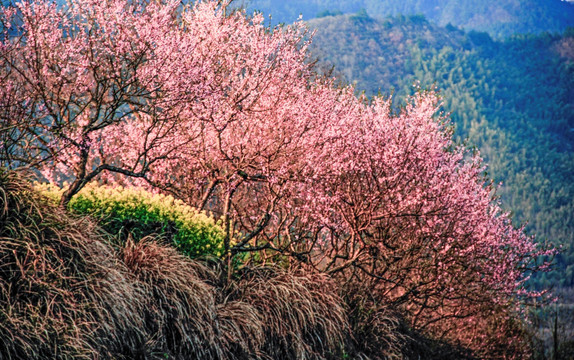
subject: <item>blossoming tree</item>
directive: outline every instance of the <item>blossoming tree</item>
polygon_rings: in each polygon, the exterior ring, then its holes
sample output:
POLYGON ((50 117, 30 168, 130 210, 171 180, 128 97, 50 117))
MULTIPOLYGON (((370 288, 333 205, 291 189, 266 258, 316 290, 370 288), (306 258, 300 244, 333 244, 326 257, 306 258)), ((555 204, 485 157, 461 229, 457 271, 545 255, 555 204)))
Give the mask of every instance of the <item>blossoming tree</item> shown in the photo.
POLYGON ((168 134, 187 131, 192 137, 193 130, 176 121, 194 104, 208 96, 210 79, 206 78, 205 64, 197 57, 188 57, 197 49, 200 38, 186 36, 175 20, 180 2, 151 3, 116 1, 74 1, 62 5, 49 1, 25 1, 3 8, 0 18, 3 32, 0 50, 0 79, 3 128, 12 130, 10 137, 6 137, 2 161, 12 167, 31 167, 39 169, 50 181, 62 176, 72 183, 62 198, 63 205, 87 183, 107 171, 143 178, 151 165, 166 157, 184 143, 166 142, 168 134), (142 134, 141 145, 136 149, 107 141, 108 134, 126 126, 138 129, 142 134), (128 151, 134 156, 120 158, 115 154, 128 151))
POLYGON ((403 310, 415 328, 444 333, 478 349, 485 343, 476 333, 493 304, 509 311, 517 296, 537 296, 522 289, 529 271, 538 269, 537 259, 544 254, 500 209, 478 154, 470 152, 452 142, 448 119, 437 113, 441 103, 433 92, 419 92, 399 114, 394 114, 389 99, 357 97, 352 87, 335 87, 335 80, 317 75, 307 54, 308 36, 302 23, 270 29, 265 26, 262 15, 247 16, 242 11, 226 12, 226 3, 207 0, 184 6, 178 1, 73 0, 62 7, 48 1, 32 0, 1 8, 0 58, 0 160, 4 166, 31 169, 52 181, 63 178, 71 182, 61 200, 63 206, 90 180, 129 183, 168 192, 191 205, 219 216, 226 226, 225 255, 228 261, 239 252, 257 252, 259 261, 272 253, 286 257, 292 266, 311 268, 331 274, 342 282, 366 282, 379 297, 403 310))

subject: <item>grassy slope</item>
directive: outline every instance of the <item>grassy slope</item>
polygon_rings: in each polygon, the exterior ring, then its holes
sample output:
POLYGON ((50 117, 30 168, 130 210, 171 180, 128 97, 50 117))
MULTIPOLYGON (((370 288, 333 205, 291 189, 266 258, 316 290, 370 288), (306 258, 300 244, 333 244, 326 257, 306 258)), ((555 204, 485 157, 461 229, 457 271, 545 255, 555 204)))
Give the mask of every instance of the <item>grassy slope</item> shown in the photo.
POLYGON ((342 301, 332 281, 323 275, 291 273, 281 269, 257 268, 228 286, 221 282, 222 274, 177 252, 176 248, 161 245, 148 236, 137 243, 128 239, 118 250, 111 247, 110 238, 90 219, 70 215, 33 190, 25 180, 0 168, 0 359, 92 359, 95 353, 102 359, 257 359, 279 358, 336 359, 349 331, 342 301))
POLYGON ((98 227, 92 219, 73 215, 54 206, 49 199, 34 191, 29 183, 15 174, 0 168, 0 359, 91 359, 96 353, 100 359, 193 359, 243 360, 286 359, 332 360, 345 358, 379 360, 392 358, 445 359, 473 359, 469 351, 429 337, 410 328, 400 314, 372 293, 368 286, 343 286, 323 274, 300 270, 290 271, 276 267, 245 267, 236 271, 230 280, 224 280, 223 265, 216 260, 200 262, 181 255, 174 247, 162 245, 152 237, 121 242, 98 227))

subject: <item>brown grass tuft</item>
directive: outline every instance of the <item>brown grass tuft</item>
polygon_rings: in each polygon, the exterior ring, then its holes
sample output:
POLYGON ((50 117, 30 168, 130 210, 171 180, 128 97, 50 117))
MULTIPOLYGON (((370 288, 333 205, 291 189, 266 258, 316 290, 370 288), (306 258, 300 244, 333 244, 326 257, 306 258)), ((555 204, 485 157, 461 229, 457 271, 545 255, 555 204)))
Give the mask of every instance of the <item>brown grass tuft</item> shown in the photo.
POLYGON ((344 340, 348 330, 346 315, 334 284, 325 275, 315 274, 292 273, 278 268, 256 268, 244 271, 235 291, 229 296, 236 300, 251 304, 264 324, 263 331, 265 335, 262 350, 270 359, 332 359, 341 358, 344 340))
POLYGON ((121 252, 121 257, 125 264, 145 291, 147 299, 143 316, 146 320, 146 331, 154 335, 153 353, 160 353, 172 359, 188 359, 192 358, 211 359, 221 359, 223 352, 216 326, 215 290, 198 276, 209 274, 210 270, 178 253, 174 248, 162 246, 149 237, 135 243, 129 239, 121 252))
POLYGON ((267 358, 262 351, 265 339, 264 326, 264 320, 255 307, 247 303, 240 301, 227 301, 217 305, 217 310, 218 328, 220 332, 226 359, 234 360, 257 359, 263 359, 267 358))
POLYGON ((114 255, 104 243, 93 224, 88 221, 69 217, 66 213, 54 207, 31 190, 27 182, 13 173, 0 171, 0 359, 36 359, 93 358, 93 354, 131 356, 131 352, 124 353, 127 344, 135 349, 144 337, 138 329, 141 323, 124 310, 133 307, 138 300, 137 291, 127 286, 122 287, 123 275, 112 265, 114 255))
POLYGON ((400 315, 389 307, 387 302, 376 297, 375 293, 366 285, 352 282, 343 287, 344 300, 348 309, 348 315, 352 336, 347 344, 349 355, 355 359, 369 359, 374 360, 403 359, 403 348, 410 339, 403 329, 404 321, 400 315))

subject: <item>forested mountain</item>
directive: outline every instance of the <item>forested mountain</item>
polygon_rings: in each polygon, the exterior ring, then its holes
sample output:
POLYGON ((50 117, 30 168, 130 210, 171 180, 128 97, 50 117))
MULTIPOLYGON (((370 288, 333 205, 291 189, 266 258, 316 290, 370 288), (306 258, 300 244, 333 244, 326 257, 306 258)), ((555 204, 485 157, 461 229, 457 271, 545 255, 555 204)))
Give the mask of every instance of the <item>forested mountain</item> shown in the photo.
POLYGON ((364 8, 371 17, 382 18, 389 16, 422 14, 431 21, 443 26, 449 24, 469 30, 487 31, 492 35, 498 37, 519 33, 561 32, 568 26, 574 25, 574 4, 569 2, 557 0, 489 0, 480 1, 462 0, 362 0, 353 1, 335 0, 244 0, 243 2, 250 9, 259 10, 266 14, 273 14, 273 22, 281 22, 290 23, 296 20, 301 13, 305 21, 323 15, 342 13, 355 13, 364 8))
POLYGON ((460 140, 468 138, 468 144, 477 147, 488 164, 488 176, 503 184, 499 191, 504 207, 513 210, 516 223, 527 223, 526 230, 543 242, 548 241, 565 246, 557 260, 558 270, 539 279, 537 285, 544 287, 554 284, 574 286, 574 252, 572 248, 574 228, 574 32, 571 28, 562 35, 521 35, 502 41, 493 40, 488 34, 474 31, 466 32, 452 26, 441 27, 430 23, 422 16, 401 16, 379 20, 371 18, 364 12, 352 15, 329 16, 309 21, 310 27, 317 30, 313 45, 314 54, 325 64, 334 65, 335 71, 368 95, 380 94, 394 94, 398 100, 413 91, 413 83, 419 80, 422 87, 438 86, 444 97, 444 109, 452 114, 456 135, 460 140))

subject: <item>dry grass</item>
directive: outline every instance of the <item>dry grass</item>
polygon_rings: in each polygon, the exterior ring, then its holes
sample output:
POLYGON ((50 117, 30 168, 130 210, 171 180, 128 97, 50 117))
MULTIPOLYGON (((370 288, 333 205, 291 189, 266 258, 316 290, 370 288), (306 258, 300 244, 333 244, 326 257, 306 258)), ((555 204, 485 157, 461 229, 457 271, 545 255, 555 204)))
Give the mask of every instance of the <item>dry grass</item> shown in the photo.
POLYGON ((341 289, 346 307, 352 336, 348 338, 346 346, 349 359, 366 360, 411 359, 426 360, 442 359, 447 360, 470 360, 474 359, 471 352, 463 347, 433 338, 432 334, 424 333, 412 328, 409 322, 399 310, 390 306, 390 302, 373 290, 369 282, 351 281, 346 283, 341 289))
POLYGON ((277 268, 255 268, 244 271, 236 289, 230 294, 231 298, 251 305, 264 325, 263 332, 265 334, 262 351, 271 359, 336 359, 342 356, 344 340, 348 333, 348 326, 345 312, 335 286, 325 275, 313 274, 291 273, 277 268))
POLYGON ((225 283, 221 263, 213 260, 208 266, 179 254, 174 248, 162 245, 149 237, 137 242, 129 240, 118 251, 110 245, 109 238, 92 221, 72 217, 33 192, 26 181, 11 173, 0 170, 0 359, 228 359, 232 360, 263 359, 378 359, 399 358, 407 338, 398 317, 380 302, 373 301, 366 288, 340 288, 325 275, 299 272, 267 267, 243 269, 231 283, 225 283))
POLYGON ((161 354, 171 359, 221 359, 223 354, 216 326, 215 290, 197 275, 211 272, 194 261, 181 255, 173 248, 160 245, 148 237, 139 242, 128 241, 122 250, 120 256, 139 284, 145 290, 146 298, 145 310, 142 315, 145 320, 146 332, 153 335, 152 353, 161 354))
POLYGON ((255 307, 247 303, 240 301, 226 301, 217 305, 217 318, 225 359, 239 360, 250 359, 267 359, 268 357, 262 351, 265 339, 264 326, 263 319, 255 307))
POLYGON ((126 346, 131 349, 138 348, 144 337, 139 328, 143 324, 126 310, 134 307, 140 297, 136 289, 125 285, 124 276, 113 263, 114 255, 102 240, 93 224, 87 221, 71 218, 61 211, 48 205, 46 201, 31 191, 26 182, 13 174, 0 170, 0 359, 44 359, 93 358, 93 354, 114 354, 118 357, 132 357, 133 353, 129 351, 124 353, 126 346))
POLYGON ((346 284, 343 288, 344 300, 347 306, 349 322, 353 336, 349 340, 347 344, 348 352, 351 358, 358 359, 384 360, 389 359, 403 359, 403 349, 410 339, 402 328, 403 320, 399 314, 391 309, 384 300, 376 297, 366 284, 352 282, 346 284))

